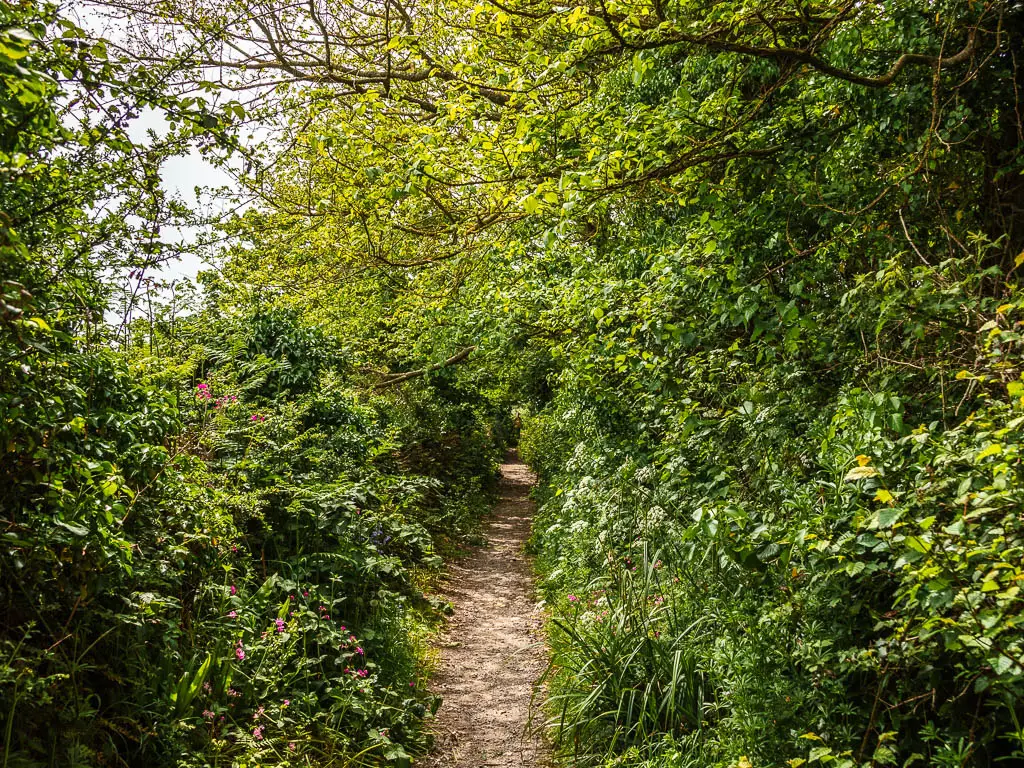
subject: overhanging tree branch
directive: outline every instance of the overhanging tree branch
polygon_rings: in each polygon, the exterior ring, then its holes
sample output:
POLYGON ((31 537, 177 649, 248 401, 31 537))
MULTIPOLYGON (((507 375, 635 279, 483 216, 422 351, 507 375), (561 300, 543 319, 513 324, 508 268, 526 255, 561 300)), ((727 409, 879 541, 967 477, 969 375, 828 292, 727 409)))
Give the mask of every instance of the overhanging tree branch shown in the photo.
POLYGON ((419 369, 413 371, 405 372, 388 377, 376 383, 370 388, 379 389, 399 384, 404 382, 465 361, 477 347, 473 345, 462 350, 444 361, 419 369))
POLYGON ((809 48, 800 48, 781 46, 761 46, 724 39, 729 30, 723 30, 723 37, 708 35, 677 34, 661 39, 634 42, 628 41, 608 18, 603 18, 617 44, 595 52, 596 56, 619 53, 624 50, 651 50, 684 43, 702 47, 708 50, 740 54, 779 61, 791 61, 805 64, 825 75, 867 87, 882 88, 890 86, 903 70, 910 66, 922 66, 944 69, 966 63, 977 51, 977 27, 970 28, 965 46, 958 52, 949 56, 938 56, 916 53, 902 53, 886 73, 876 76, 867 76, 833 65, 809 48))

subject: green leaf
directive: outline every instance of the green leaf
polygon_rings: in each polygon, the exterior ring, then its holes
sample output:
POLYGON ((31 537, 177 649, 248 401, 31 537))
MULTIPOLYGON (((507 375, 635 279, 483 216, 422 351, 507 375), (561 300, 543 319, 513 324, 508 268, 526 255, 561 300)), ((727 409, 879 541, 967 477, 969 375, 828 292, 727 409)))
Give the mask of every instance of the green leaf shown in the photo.
POLYGON ((946 526, 942 529, 945 533, 956 536, 959 536, 963 534, 965 529, 965 524, 963 520, 958 520, 948 526, 946 526))
POLYGON ((916 536, 908 536, 906 539, 906 545, 913 550, 920 553, 926 553, 930 551, 932 545, 930 541, 922 537, 916 536))
POLYGON ((70 523, 60 520, 55 520, 55 524, 61 528, 75 535, 81 537, 87 536, 90 532, 88 528, 78 523, 70 523))
POLYGON ((977 454, 974 460, 979 461, 990 456, 1001 454, 1003 449, 1002 445, 998 443, 992 443, 977 454))
POLYGON ((877 527, 881 529, 886 529, 890 528, 902 517, 904 510, 899 508, 891 507, 877 511, 877 527))

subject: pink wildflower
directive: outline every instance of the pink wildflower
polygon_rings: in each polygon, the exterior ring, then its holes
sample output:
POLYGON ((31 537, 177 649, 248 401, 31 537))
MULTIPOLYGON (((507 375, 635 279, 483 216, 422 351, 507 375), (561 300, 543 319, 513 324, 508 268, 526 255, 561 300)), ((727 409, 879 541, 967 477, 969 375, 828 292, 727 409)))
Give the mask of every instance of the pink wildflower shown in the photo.
POLYGON ((234 597, 237 593, 237 588, 235 585, 231 585, 229 589, 230 595, 234 597))
POLYGON ((578 601, 578 597, 572 594, 568 594, 567 598, 569 602, 576 602, 578 601))
POLYGON ((263 730, 262 726, 258 726, 254 728, 253 733, 254 740, 263 740, 263 730))
POLYGON ((289 742, 288 745, 288 750, 291 751, 295 751, 296 749, 296 743, 294 742, 289 742))
POLYGON ((362 647, 358 646, 355 649, 355 653, 359 655, 364 655, 364 651, 362 647))
POLYGON ((233 610, 227 614, 229 618, 233 619, 237 618, 237 612, 233 610))
POLYGON ((283 619, 279 618, 275 619, 276 631, 280 633, 284 632, 285 628, 285 623, 283 619))

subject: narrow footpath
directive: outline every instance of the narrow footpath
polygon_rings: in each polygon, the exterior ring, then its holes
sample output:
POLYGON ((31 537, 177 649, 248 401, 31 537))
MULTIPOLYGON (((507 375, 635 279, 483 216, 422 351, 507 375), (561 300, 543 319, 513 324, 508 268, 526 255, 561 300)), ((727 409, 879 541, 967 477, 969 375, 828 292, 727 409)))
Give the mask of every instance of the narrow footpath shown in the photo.
POLYGON ((530 723, 531 706, 535 685, 545 668, 540 616, 530 565, 524 553, 524 544, 529 535, 534 506, 528 495, 536 479, 513 451, 501 467, 500 500, 484 523, 485 544, 464 559, 451 564, 444 592, 455 611, 441 644, 441 658, 431 689, 444 698, 432 728, 435 734, 435 752, 422 762, 431 768, 523 768, 543 764, 544 751, 534 723, 530 723))

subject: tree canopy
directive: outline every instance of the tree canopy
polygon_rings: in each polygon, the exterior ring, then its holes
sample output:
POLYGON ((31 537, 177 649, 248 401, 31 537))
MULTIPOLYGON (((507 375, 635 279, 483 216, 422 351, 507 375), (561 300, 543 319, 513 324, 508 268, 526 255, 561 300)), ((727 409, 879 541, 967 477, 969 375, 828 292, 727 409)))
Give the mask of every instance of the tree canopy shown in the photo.
POLYGON ((0 686, 7 765, 244 765, 403 762, 427 748, 422 722, 438 704, 421 688, 421 635, 439 612, 420 582, 485 507, 495 459, 522 421, 521 451, 542 478, 532 543, 552 621, 545 721, 559 760, 580 765, 723 766, 990 766, 1024 756, 1024 629, 1021 625, 1024 384, 1020 354, 1024 241, 1024 6, 1011 0, 569 1, 104 0, 87 6, 120 30, 103 40, 60 9, 23 0, 0 11, 0 365, 0 527, 4 536, 0 686), (172 228, 212 221, 159 186, 162 163, 192 147, 233 175, 229 211, 192 244, 171 239, 172 228), (186 247, 214 254, 196 289, 169 295, 159 271, 186 247), (159 112, 168 128, 140 140, 130 126, 145 111, 159 112))

